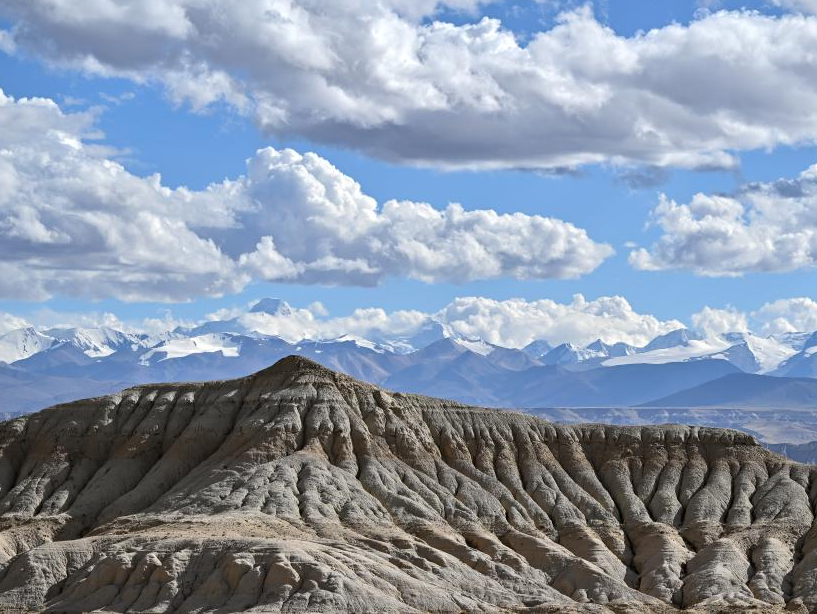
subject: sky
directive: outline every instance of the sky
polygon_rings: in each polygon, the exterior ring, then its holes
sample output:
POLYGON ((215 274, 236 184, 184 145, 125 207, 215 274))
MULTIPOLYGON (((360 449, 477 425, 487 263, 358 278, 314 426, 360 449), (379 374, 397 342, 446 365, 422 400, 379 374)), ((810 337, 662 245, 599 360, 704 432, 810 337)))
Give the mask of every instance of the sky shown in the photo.
POLYGON ((768 333, 817 326, 814 296, 817 231, 817 5, 811 0, 738 3, 681 1, 507 2, 382 0, 209 2, 203 0, 127 1, 9 0, 0 7, 0 314, 3 327, 120 321, 137 328, 149 321, 199 321, 269 295, 340 318, 366 308, 437 313, 470 296, 495 306, 524 305, 514 316, 523 323, 539 300, 567 306, 621 296, 632 311, 661 323, 749 327, 768 333))

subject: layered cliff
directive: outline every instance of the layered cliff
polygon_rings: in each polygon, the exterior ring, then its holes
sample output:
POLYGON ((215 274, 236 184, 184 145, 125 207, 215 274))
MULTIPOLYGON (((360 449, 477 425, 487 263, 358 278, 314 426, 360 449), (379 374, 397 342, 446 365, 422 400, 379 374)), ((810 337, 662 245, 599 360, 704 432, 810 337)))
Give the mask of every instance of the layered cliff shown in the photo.
POLYGON ((442 400, 387 392, 333 372, 302 358, 290 357, 251 377, 230 381, 142 386, 114 395, 59 406, 0 424, 0 610, 176 612, 244 611, 441 612, 583 610, 648 611, 745 609, 817 609, 817 542, 815 469, 786 460, 739 432, 683 426, 615 427, 598 425, 558 426, 524 414, 467 407, 442 400))

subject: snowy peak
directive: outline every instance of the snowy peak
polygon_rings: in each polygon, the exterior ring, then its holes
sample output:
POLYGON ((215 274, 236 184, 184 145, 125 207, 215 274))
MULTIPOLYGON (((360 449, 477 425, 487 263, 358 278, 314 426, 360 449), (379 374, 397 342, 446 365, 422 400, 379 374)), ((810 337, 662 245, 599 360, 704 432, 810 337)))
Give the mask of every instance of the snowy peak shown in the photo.
POLYGON ((275 298, 265 298, 260 300, 251 307, 249 311, 251 313, 262 313, 275 316, 287 316, 292 315, 293 311, 290 305, 285 301, 275 298))
POLYGON ((238 318, 233 318, 228 320, 214 320, 206 322, 198 326, 191 328, 185 328, 179 327, 174 332, 184 335, 195 336, 207 334, 228 333, 245 333, 249 330, 239 322, 238 318))
POLYGON ((637 349, 623 342, 608 344, 598 339, 583 348, 571 343, 565 343, 552 347, 547 341, 539 340, 533 342, 524 347, 522 351, 535 360, 539 360, 543 364, 547 365, 564 364, 574 364, 604 358, 627 356, 635 353, 637 349))
POLYGON ((814 333, 805 340, 801 351, 794 353, 785 360, 781 362, 779 366, 772 374, 775 375, 789 377, 817 377, 817 333, 814 333))
POLYGON ((240 335, 225 333, 213 333, 193 337, 169 339, 152 348, 140 356, 139 363, 144 366, 167 360, 186 357, 195 354, 220 352, 224 358, 235 358, 239 356, 241 346, 240 335))
POLYGON ((451 337, 447 337, 434 342, 429 345, 414 352, 410 355, 416 360, 434 360, 444 358, 452 358, 460 355, 469 350, 451 337))
POLYGON ((576 364, 598 356, 591 350, 580 348, 570 343, 564 343, 557 346, 544 355, 540 360, 545 365, 551 366, 554 365, 561 365, 576 364))
POLYGON ((314 341, 316 346, 339 344, 350 344, 357 348, 362 348, 374 351, 381 354, 389 350, 381 346, 380 345, 369 340, 355 335, 346 334, 335 338, 327 340, 314 341))
POLYGON ((753 351, 748 342, 744 342, 731 346, 724 351, 694 358, 691 360, 712 359, 717 359, 726 360, 738 368, 747 373, 759 373, 762 369, 762 365, 753 351))
POLYGON ((585 350, 591 352, 597 356, 612 357, 628 356, 637 352, 637 348, 623 342, 619 342, 612 344, 608 344, 599 339, 586 346, 585 350))
POLYGON ((705 337, 686 329, 680 329, 656 338, 646 346, 629 355, 613 358, 604 362, 603 366, 613 366, 638 363, 659 364, 707 359, 726 360, 745 372, 752 373, 767 373, 772 371, 793 354, 795 350, 773 337, 760 337, 748 332, 731 332, 716 336, 705 337))
POLYGON ((50 336, 41 333, 31 327, 11 331, 0 336, 0 362, 10 363, 27 358, 47 349, 57 343, 57 340, 50 336))
POLYGON ((534 359, 540 359, 554 348, 547 340, 535 340, 523 348, 521 350, 534 359))
MULTIPOLYGON (((788 359, 796 353, 795 349, 773 337, 762 337, 754 335, 751 333, 742 333, 743 341, 756 360, 758 367, 755 373, 768 373, 774 370, 782 363, 788 359)), ((741 368, 740 364, 734 363, 741 368)))
MULTIPOLYGON (((730 348, 732 344, 721 338, 703 338, 679 333, 671 337, 663 336, 656 339, 657 343, 651 343, 632 354, 608 359, 603 362, 603 366, 616 366, 628 364, 662 364, 695 360, 706 358, 714 358, 714 354, 721 353, 730 348), (672 341, 679 341, 673 345, 672 341)), ((723 356, 719 356, 723 360, 727 359, 723 356)))
POLYGON ((147 345, 145 336, 127 333, 108 327, 103 326, 95 328, 73 328, 51 329, 45 332, 50 336, 63 343, 68 343, 78 348, 91 358, 100 358, 108 356, 122 349, 129 349, 133 350, 147 345))
POLYGON ((796 352, 798 352, 804 349, 805 345, 814 335, 814 333, 802 332, 785 332, 787 333, 782 333, 771 335, 770 338, 790 348, 796 352))
POLYGON ((476 354, 483 356, 488 356, 498 347, 478 338, 457 338, 456 341, 459 345, 476 354))
POLYGON ((680 328, 656 337, 645 346, 639 350, 642 353, 688 345, 692 341, 703 341, 704 337, 700 333, 684 328, 680 328))
POLYGON ((390 351, 397 354, 408 354, 426 347, 437 341, 451 337, 453 337, 449 329, 441 323, 433 320, 427 320, 415 333, 408 335, 378 335, 376 339, 377 344, 381 347, 386 348, 390 351))

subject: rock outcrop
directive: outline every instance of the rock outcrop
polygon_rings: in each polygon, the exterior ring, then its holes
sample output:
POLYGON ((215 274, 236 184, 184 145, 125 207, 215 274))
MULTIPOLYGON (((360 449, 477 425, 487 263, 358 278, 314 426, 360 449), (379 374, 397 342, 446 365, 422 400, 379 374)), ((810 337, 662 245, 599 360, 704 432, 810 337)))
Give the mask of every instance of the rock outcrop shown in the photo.
POLYGON ((140 386, 115 395, 58 406, 0 424, 0 611, 107 612, 456 612, 633 611, 816 610, 817 604, 816 469, 785 460, 739 432, 684 426, 615 427, 599 425, 559 426, 525 414, 468 407, 437 399, 387 392, 332 372, 302 358, 290 357, 251 377, 221 382, 140 386))

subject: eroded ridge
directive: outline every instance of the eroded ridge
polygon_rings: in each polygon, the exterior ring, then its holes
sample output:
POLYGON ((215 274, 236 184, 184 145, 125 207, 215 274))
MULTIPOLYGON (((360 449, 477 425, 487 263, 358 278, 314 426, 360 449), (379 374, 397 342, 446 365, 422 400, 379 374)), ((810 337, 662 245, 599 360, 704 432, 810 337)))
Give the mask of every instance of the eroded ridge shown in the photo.
POLYGON ((588 610, 671 611, 678 608, 719 611, 727 606, 817 611, 817 530, 814 522, 815 470, 766 451, 748 435, 726 430, 676 426, 628 428, 596 425, 558 426, 524 414, 467 407, 446 401, 384 391, 291 356, 252 377, 225 382, 140 386, 115 395, 59 406, 0 425, 0 610, 139 612, 282 611, 417 612, 588 610))

